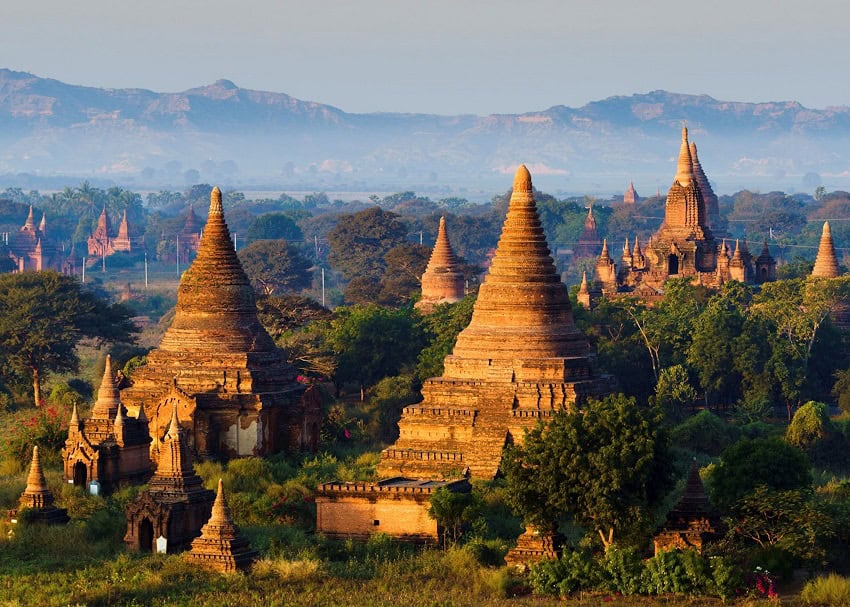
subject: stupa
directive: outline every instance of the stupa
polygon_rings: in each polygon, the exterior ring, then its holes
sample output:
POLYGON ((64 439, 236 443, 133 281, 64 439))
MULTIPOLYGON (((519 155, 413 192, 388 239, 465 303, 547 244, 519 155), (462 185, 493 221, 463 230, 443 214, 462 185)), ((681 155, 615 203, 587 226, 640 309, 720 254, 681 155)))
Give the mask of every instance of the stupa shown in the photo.
POLYGON ((191 549, 186 555, 189 561, 224 572, 247 571, 257 558, 257 553, 251 549, 249 542, 243 537, 239 535, 238 530, 232 521, 230 511, 225 498, 222 479, 219 479, 218 490, 209 520, 202 528, 201 535, 192 542, 191 549))
POLYGON ((191 453, 184 438, 184 431, 179 427, 176 405, 173 409, 171 421, 160 451, 158 467, 149 484, 149 489, 136 497, 126 508, 127 529, 124 540, 131 549, 153 552, 157 538, 164 537, 167 541, 165 550, 169 553, 176 553, 188 548, 192 540, 198 536, 203 525, 209 518, 215 495, 212 491, 203 488, 202 479, 194 472, 191 453))
POLYGON ((62 452, 64 467, 64 479, 78 486, 85 487, 92 481, 98 481, 102 491, 107 492, 122 484, 144 482, 151 475, 149 449, 150 439, 147 419, 142 411, 135 417, 129 416, 121 401, 111 365, 111 358, 107 355, 103 377, 94 406, 88 419, 80 421, 75 405, 69 423, 68 437, 62 452))
POLYGON ((640 197, 636 191, 634 185, 632 181, 630 181, 629 186, 624 195, 624 204, 628 204, 633 205, 640 201, 640 197))
POLYGON ((453 351, 445 360, 443 376, 426 380, 422 389, 423 402, 405 408, 399 426, 401 434, 396 444, 383 451, 378 470, 381 477, 446 478, 466 473, 478 478, 493 478, 498 470, 504 445, 523 440, 525 431, 560 410, 575 410, 588 398, 601 396, 613 390, 612 378, 597 373, 595 357, 584 335, 575 326, 566 287, 560 280, 549 251, 532 192, 531 176, 524 165, 517 170, 507 215, 490 270, 480 288, 470 323, 459 335, 453 351))
POLYGON ((15 519, 23 509, 28 510, 28 520, 35 522, 43 522, 49 524, 62 524, 69 521, 67 510, 54 507, 54 496, 48 488, 41 464, 37 446, 34 446, 32 459, 26 487, 19 500, 19 510, 11 514, 15 519))
POLYGON ((440 218, 437 238, 426 269, 421 278, 422 294, 415 307, 426 314, 442 303, 454 303, 464 298, 464 276, 460 270, 458 261, 453 251, 446 232, 445 217, 440 218))
POLYGON ((238 260, 224 217, 220 189, 212 189, 209 216, 195 261, 183 275, 179 286, 175 316, 157 348, 148 355, 147 364, 136 371, 131 378, 132 385, 123 391, 122 399, 131 411, 143 409, 150 422, 153 452, 158 450, 176 404, 191 447, 199 454, 226 457, 268 454, 279 451, 311 448, 317 444, 321 419, 321 408, 314 399, 303 400, 304 386, 296 381, 297 372, 258 321, 254 291, 238 260))
POLYGON ((710 505, 695 462, 693 462, 690 469, 684 494, 673 509, 668 515, 664 525, 654 538, 654 546, 656 555, 660 551, 678 549, 685 550, 692 549, 701 552, 705 544, 718 537, 720 529, 720 518, 710 505))
POLYGON ((588 211, 583 230, 578 240, 574 249, 574 258, 581 258, 596 257, 601 253, 602 241, 598 233, 597 224, 593 213, 592 204, 588 211))
POLYGON ((835 278, 839 276, 840 272, 830 228, 829 221, 823 223, 822 234, 814 267, 811 276, 815 278, 835 278))
POLYGON ((706 216, 705 221, 707 226, 710 227, 715 238, 728 235, 726 223, 720 214, 718 197, 714 192, 708 179, 702 167, 698 157, 697 147, 695 142, 690 142, 690 152, 692 163, 693 172, 704 201, 706 216))

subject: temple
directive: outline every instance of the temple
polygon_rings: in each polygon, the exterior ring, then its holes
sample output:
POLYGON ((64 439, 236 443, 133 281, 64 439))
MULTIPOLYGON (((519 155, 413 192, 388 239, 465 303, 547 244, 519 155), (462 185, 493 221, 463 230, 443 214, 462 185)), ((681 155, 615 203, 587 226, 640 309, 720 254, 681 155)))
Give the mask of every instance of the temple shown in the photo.
POLYGON ((184 438, 184 431, 180 428, 175 405, 170 424, 162 445, 157 469, 149 484, 149 489, 138 495, 126 508, 127 529, 124 540, 131 549, 148 552, 153 551, 159 537, 166 539, 166 552, 176 553, 189 548, 191 541, 199 535, 204 522, 209 519, 215 493, 203 488, 202 479, 194 472, 191 453, 184 438))
POLYGON ((654 539, 654 548, 656 554, 662 551, 679 549, 684 550, 693 549, 700 553, 706 543, 720 536, 720 516, 711 508, 698 472, 698 468, 695 462, 691 466, 684 494, 668 515, 665 523, 654 539))
POLYGON ((689 144, 687 127, 683 127, 681 144, 676 174, 667 196, 664 222, 643 247, 636 236, 632 247, 626 239, 619 265, 612 259, 606 241, 597 263, 594 283, 606 297, 626 293, 651 300, 663 296, 663 284, 671 277, 687 277, 700 284, 710 287, 717 287, 730 280, 759 283, 775 280, 775 262, 769 252, 766 241, 760 256, 754 260, 747 249, 746 243, 737 243, 731 259, 726 241, 717 244, 710 221, 711 216, 722 231, 726 232, 717 209, 717 200, 699 163, 695 158, 696 147, 689 144))
POLYGON ((316 449, 322 413, 320 403, 316 398, 304 399, 304 386, 296 380, 297 372, 258 321, 254 291, 236 255, 223 212, 220 189, 212 190, 209 216, 196 259, 182 277, 178 291, 176 313, 158 348, 148 354, 147 364, 133 372, 131 386, 122 391, 122 399, 131 411, 143 411, 149 420, 154 460, 170 422, 175 403, 190 446, 200 455, 226 457, 268 454, 283 450, 316 449))
POLYGON ((54 496, 47 486, 39 456, 38 447, 34 445, 30 470, 27 480, 27 485, 19 500, 19 509, 11 514, 14 521, 20 515, 22 510, 27 510, 27 519, 32 522, 41 522, 49 524, 63 524, 69 521, 67 510, 58 508, 54 504, 54 496))
POLYGON ((426 315, 438 305, 444 303, 454 303, 464 298, 464 276, 460 270, 458 261, 453 251, 446 232, 445 217, 440 218, 437 238, 426 269, 421 279, 422 293, 420 300, 414 306, 426 315))
POLYGON ((33 206, 30 206, 28 215, 23 226, 19 230, 8 235, 6 246, 6 252, 13 262, 16 272, 50 270, 63 271, 63 262, 61 253, 57 248, 55 242, 48 236, 46 215, 42 215, 40 223, 37 227, 34 221, 33 206))
POLYGON ((102 258, 118 252, 131 252, 132 248, 129 232, 126 209, 124 211, 117 235, 113 234, 105 205, 98 220, 96 229, 87 240, 88 254, 90 258, 89 263, 96 263, 96 258, 102 258))
POLYGON ((823 223, 822 233, 816 259, 813 270, 811 274, 812 278, 835 278, 840 275, 840 271, 830 228, 829 221, 823 223))
POLYGON ((422 402, 405 408, 399 424, 400 436, 396 444, 383 451, 378 470, 381 477, 438 478, 466 475, 484 479, 496 477, 505 444, 522 441, 526 430, 560 410, 573 411, 590 397, 600 397, 613 391, 612 378, 598 374, 593 353, 584 335, 575 326, 566 287, 560 280, 549 251, 532 192, 531 176, 524 165, 517 170, 505 224, 488 274, 480 288, 470 323, 459 335, 453 351, 445 360, 443 376, 424 381, 422 402))
POLYGON ((630 181, 629 186, 624 195, 623 200, 624 204, 628 204, 632 205, 640 201, 640 197, 636 191, 634 185, 632 181, 630 181))
POLYGON ((226 502, 221 478, 218 484, 218 490, 209 520, 202 528, 200 537, 192 541, 191 549, 186 556, 189 561, 201 565, 223 572, 247 571, 252 566, 258 555, 251 547, 247 539, 239 535, 238 529, 232 521, 230 510, 226 502))
POLYGON ((88 419, 80 422, 75 405, 69 424, 68 438, 62 451, 64 466, 64 480, 85 488, 92 481, 97 481, 104 493, 121 485, 145 482, 151 473, 149 451, 150 439, 147 420, 142 410, 136 418, 128 415, 121 401, 111 366, 111 358, 107 356, 103 378, 98 393, 98 397, 88 419))
POLYGON ((724 219, 720 214, 718 197, 714 192, 698 158, 696 143, 690 142, 690 151, 692 163, 693 173, 703 197, 706 215, 705 221, 715 238, 728 237, 727 225, 724 219))
POLYGON ((199 249, 203 227, 194 211, 194 206, 190 205, 186 218, 185 224, 178 233, 179 239, 180 263, 188 263, 191 258, 199 249))
POLYGON ((574 258, 592 258, 596 257, 600 254, 602 245, 602 240, 599 236, 596 221, 593 215, 593 210, 591 204, 586 218, 583 230, 574 249, 574 258))

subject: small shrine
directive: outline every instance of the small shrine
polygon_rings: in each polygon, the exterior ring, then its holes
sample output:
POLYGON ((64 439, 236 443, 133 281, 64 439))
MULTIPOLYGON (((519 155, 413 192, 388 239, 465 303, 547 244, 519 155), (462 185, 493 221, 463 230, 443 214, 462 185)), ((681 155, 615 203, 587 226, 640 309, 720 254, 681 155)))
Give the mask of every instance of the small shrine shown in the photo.
POLYGON ((54 504, 54 496, 48 488, 41 464, 37 446, 34 446, 30 470, 27 480, 27 485, 19 500, 19 509, 10 513, 13 523, 22 510, 26 510, 28 520, 32 522, 41 522, 49 524, 63 524, 69 521, 67 510, 58 508, 54 504))
POLYGON ((702 482, 699 475, 698 465, 693 461, 687 481, 684 494, 667 517, 666 522, 654 538, 655 553, 667 550, 680 549, 684 550, 691 549, 701 552, 705 544, 719 536, 720 524, 719 516, 710 505, 702 482))
POLYGON ((194 471, 191 453, 179 422, 175 405, 169 429, 163 440, 157 469, 149 484, 149 488, 126 506, 127 529, 124 540, 131 549, 147 552, 154 551, 157 538, 163 538, 166 542, 166 551, 172 554, 188 549, 192 540, 198 536, 205 521, 209 519, 215 494, 203 487, 202 480, 194 471))
POLYGON ((453 251, 447 235, 445 217, 440 218, 437 238, 428 264, 424 273, 421 278, 422 292, 420 300, 415 304, 416 308, 426 314, 433 310, 437 305, 444 303, 454 303, 463 299, 465 288, 464 276, 459 268, 459 263, 453 251))
POLYGON ((147 419, 141 410, 136 418, 129 416, 120 399, 115 376, 112 371, 111 357, 107 355, 103 377, 95 404, 88 419, 81 421, 75 405, 69 423, 69 434, 62 452, 65 480, 83 488, 88 488, 90 481, 98 481, 101 491, 108 492, 121 485, 146 482, 151 472, 151 464, 149 452, 150 438, 147 419))
POLYGON ((229 507, 226 501, 222 481, 220 478, 211 516, 201 530, 201 535, 192 542, 190 551, 186 554, 186 558, 191 562, 212 568, 224 573, 239 571, 247 571, 258 557, 257 552, 252 549, 247 539, 239 535, 238 529, 232 521, 229 507))

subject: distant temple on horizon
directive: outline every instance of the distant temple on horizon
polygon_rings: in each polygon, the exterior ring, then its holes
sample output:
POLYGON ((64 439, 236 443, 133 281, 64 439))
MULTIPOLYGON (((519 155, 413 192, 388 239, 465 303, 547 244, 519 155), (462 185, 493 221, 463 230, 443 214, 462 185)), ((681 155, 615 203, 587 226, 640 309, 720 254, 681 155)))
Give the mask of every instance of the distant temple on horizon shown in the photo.
POLYGON ((465 284, 463 274, 460 270, 458 261, 453 251, 447 235, 445 217, 440 217, 438 233, 434 247, 425 271, 421 278, 421 298, 414 306, 426 315, 438 305, 444 303, 454 303, 460 301, 465 296, 465 284))
POLYGON ((28 215, 23 226, 16 232, 9 233, 4 235, 5 254, 9 256, 17 272, 50 270, 63 271, 63 257, 54 240, 48 234, 46 214, 42 214, 40 222, 37 227, 34 220, 34 206, 30 205, 28 215))
POLYGON ((87 240, 87 247, 89 258, 89 264, 97 263, 97 259, 106 257, 119 252, 124 252, 128 253, 132 251, 132 246, 129 234, 129 225, 126 210, 124 211, 117 235, 113 236, 110 222, 105 205, 97 223, 96 229, 87 240))

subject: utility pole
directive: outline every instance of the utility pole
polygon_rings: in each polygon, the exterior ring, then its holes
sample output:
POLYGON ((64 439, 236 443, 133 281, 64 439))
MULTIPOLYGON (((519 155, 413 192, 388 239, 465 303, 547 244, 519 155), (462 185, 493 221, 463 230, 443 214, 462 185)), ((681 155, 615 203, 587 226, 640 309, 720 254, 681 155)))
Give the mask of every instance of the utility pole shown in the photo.
POLYGON ((144 269, 145 287, 146 291, 148 288, 148 265, 147 254, 145 250, 144 255, 144 269))
POLYGON ((325 307, 325 271, 323 267, 322 266, 321 273, 322 305, 322 307, 325 307))
POLYGON ((82 283, 85 284, 86 260, 87 261, 85 256, 83 256, 82 261, 82 283))
POLYGON ((177 275, 178 281, 180 278, 179 255, 180 254, 179 239, 179 232, 176 237, 176 257, 177 261, 176 265, 177 269, 177 275))

